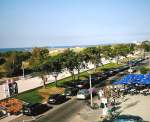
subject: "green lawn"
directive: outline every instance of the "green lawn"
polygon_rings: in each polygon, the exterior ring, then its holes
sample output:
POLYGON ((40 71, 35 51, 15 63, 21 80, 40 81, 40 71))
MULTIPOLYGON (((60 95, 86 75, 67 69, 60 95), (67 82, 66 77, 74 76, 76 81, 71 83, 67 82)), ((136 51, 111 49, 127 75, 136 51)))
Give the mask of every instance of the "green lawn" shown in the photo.
MULTIPOLYGON (((31 90, 18 95, 15 97, 26 102, 34 103, 36 102, 40 102, 44 99, 39 95, 38 90, 42 88, 41 86, 40 88, 34 89, 36 90, 31 90)), ((97 72, 100 71, 100 72, 104 70, 105 69, 115 68, 121 66, 118 64, 112 63, 108 63, 110 64, 107 64, 103 66, 97 68, 96 70, 97 72)), ((64 83, 72 80, 72 78, 70 77, 65 78, 60 80, 58 80, 58 84, 64 84, 64 83)), ((88 78, 88 74, 86 70, 85 72, 80 73, 80 80, 86 79, 88 78)), ((47 87, 52 87, 56 84, 54 83, 50 83, 52 84, 48 84, 47 87)), ((75 75, 75 76, 77 80, 77 75, 75 75)))
POLYGON ((22 100, 26 102, 31 103, 41 102, 43 99, 39 94, 37 90, 38 89, 34 90, 20 94, 16 96, 16 98, 22 100))

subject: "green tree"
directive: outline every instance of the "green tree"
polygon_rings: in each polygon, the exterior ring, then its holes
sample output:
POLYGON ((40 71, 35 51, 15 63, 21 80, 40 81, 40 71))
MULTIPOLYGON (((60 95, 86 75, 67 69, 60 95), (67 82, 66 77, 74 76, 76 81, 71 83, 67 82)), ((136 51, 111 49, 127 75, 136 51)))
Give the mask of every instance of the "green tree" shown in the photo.
POLYGON ((112 50, 112 56, 115 57, 116 57, 117 63, 118 65, 120 58, 120 56, 127 57, 127 55, 128 55, 130 51, 130 47, 128 45, 124 44, 115 44, 117 45, 113 45, 112 50))
POLYGON ((63 66, 62 62, 62 58, 61 55, 55 55, 57 56, 53 56, 51 60, 51 64, 50 62, 51 66, 51 70, 52 74, 55 78, 55 85, 57 88, 57 78, 60 73, 61 73, 63 66))
POLYGON ((18 75, 21 73, 21 68, 23 59, 17 52, 13 52, 10 57, 8 57, 5 64, 5 68, 9 74, 9 76, 13 76, 18 75))
POLYGON ((76 53, 72 50, 68 49, 64 51, 61 55, 62 55, 62 59, 64 68, 66 68, 70 73, 72 77, 72 80, 75 80, 74 70, 76 65, 76 61, 74 60, 76 56, 76 53))
POLYGON ((140 73, 142 74, 146 74, 150 72, 150 69, 145 67, 140 67, 140 73))
POLYGON ((75 54, 77 55, 74 56, 75 66, 76 71, 77 69, 78 75, 78 81, 80 76, 80 74, 79 76, 81 69, 85 69, 86 67, 84 59, 84 55, 82 51, 75 54))
POLYGON ((45 48, 34 48, 32 52, 32 57, 30 61, 30 65, 34 71, 41 71, 41 66, 44 62, 49 56, 49 50, 45 48))
POLYGON ((100 61, 100 51, 95 47, 89 47, 84 49, 84 53, 86 58, 85 58, 87 63, 91 62, 94 66, 94 70, 95 72, 96 68, 100 61))

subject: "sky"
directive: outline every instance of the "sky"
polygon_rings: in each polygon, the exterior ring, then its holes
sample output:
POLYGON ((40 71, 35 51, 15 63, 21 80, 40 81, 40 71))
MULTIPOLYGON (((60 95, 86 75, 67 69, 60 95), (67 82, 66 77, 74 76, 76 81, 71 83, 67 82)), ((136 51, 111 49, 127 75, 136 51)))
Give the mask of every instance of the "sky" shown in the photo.
POLYGON ((150 0, 0 0, 0 48, 32 47, 47 46, 58 46, 91 45, 99 44, 131 42, 146 40, 150 40, 150 0))

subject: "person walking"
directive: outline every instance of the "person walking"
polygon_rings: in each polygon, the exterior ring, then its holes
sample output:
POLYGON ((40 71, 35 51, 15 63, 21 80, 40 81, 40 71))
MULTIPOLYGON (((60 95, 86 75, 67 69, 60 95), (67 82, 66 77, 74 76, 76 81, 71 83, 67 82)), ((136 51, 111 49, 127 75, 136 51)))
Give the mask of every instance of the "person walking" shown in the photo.
POLYGON ((103 90, 101 88, 98 93, 98 98, 101 99, 104 94, 103 90))

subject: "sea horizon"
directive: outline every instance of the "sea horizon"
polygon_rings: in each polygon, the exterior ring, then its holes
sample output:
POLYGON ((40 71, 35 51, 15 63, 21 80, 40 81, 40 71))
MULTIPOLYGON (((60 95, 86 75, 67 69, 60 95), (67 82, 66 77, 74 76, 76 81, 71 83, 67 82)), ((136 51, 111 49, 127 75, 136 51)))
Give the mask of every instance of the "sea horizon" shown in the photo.
POLYGON ((6 48, 0 48, 0 52, 4 52, 15 51, 32 51, 32 49, 37 47, 38 48, 43 48, 54 49, 67 48, 71 48, 82 47, 80 48, 84 47, 82 48, 87 47, 93 46, 104 45, 111 45, 109 44, 95 44, 93 45, 79 45, 65 46, 42 46, 28 47, 18 47, 14 48, 16 47, 12 47, 8 48, 10 47, 6 48))
POLYGON ((15 51, 32 51, 32 49, 37 47, 38 48, 43 48, 54 49, 65 48, 69 48, 82 47, 95 46, 97 45, 77 45, 75 46, 43 46, 39 47, 41 46, 29 47, 18 47, 14 48, 16 47, 4 48, 0 48, 0 52, 4 52, 15 51))
MULTIPOLYGON (((25 47, 3 47, 5 48, 1 47, 0 50, 0 52, 17 51, 32 51, 32 49, 37 47, 38 48, 45 48, 52 49, 67 48, 71 48, 82 47, 80 48, 85 47, 89 47, 103 45, 110 45, 117 44, 121 44, 123 43, 103 43, 99 44, 95 44, 81 45, 67 45, 61 46, 63 45, 57 46, 39 46, 25 47)), ((123 44, 132 43, 136 43, 134 42, 124 42, 123 44)), ((137 41, 140 42, 142 41, 137 41)))

